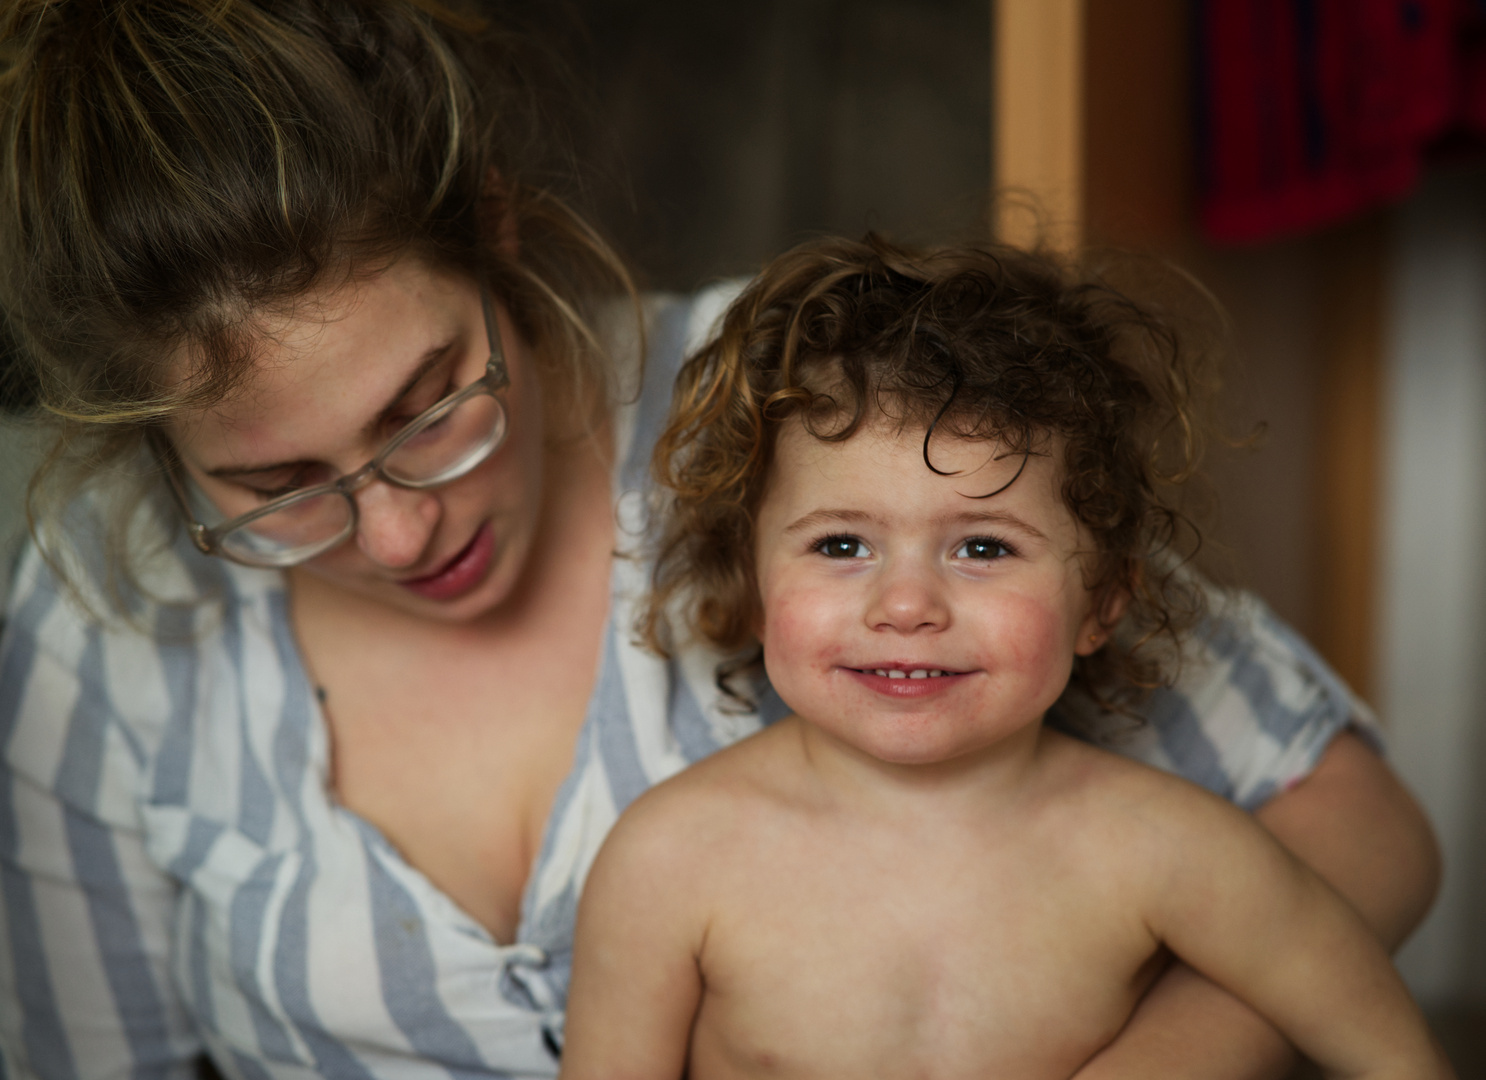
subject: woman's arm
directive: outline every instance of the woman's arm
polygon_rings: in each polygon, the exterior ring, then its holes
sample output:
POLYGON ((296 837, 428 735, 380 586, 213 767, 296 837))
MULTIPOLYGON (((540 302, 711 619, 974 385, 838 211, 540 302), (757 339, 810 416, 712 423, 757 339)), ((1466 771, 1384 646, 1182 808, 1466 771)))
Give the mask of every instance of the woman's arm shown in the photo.
MULTIPOLYGON (((1256 815, 1262 824, 1355 906, 1369 927, 1388 948, 1395 948, 1420 921, 1433 898, 1439 879, 1439 855, 1430 829, 1420 809, 1379 756, 1354 734, 1344 733, 1333 740, 1312 775, 1261 807, 1256 815)), ((1295 1063, 1295 1052, 1276 1030, 1240 1001, 1182 965, 1175 965, 1153 986, 1118 1038, 1077 1073, 1077 1080, 1105 1080, 1154 1076, 1200 1080, 1279 1080, 1295 1063)))
POLYGON ((0 1076, 65 1080, 131 1076, 192 1078, 201 1045, 173 989, 167 968, 177 887, 146 855, 136 801, 148 759, 110 712, 100 637, 80 624, 49 584, 32 576, 18 595, 0 649, 0 1076))
POLYGON ((169 914, 175 903, 175 888, 147 860, 139 834, 114 828, 5 768, 0 780, 0 1030, 0 1058, 8 1079, 74 1080, 137 1075, 191 1078, 200 1046, 174 994, 167 973, 169 914))

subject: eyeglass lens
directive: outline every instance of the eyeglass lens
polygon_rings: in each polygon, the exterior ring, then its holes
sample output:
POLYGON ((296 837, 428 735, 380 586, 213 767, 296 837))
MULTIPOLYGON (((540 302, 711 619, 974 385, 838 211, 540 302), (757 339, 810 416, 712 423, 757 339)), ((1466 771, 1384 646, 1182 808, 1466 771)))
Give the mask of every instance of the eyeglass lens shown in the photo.
MULTIPOLYGON (((487 393, 477 393, 422 419, 382 461, 382 474, 405 487, 431 487, 457 478, 481 463, 504 438, 506 423, 505 411, 498 399, 487 393)), ((219 541, 224 554, 247 562, 274 565, 290 565, 324 551, 346 536, 353 524, 354 506, 350 495, 334 489, 291 501, 276 510, 222 534, 219 541)))
POLYGON ((428 418, 428 423, 402 441, 382 462, 383 473, 393 479, 413 485, 436 483, 446 475, 456 475, 473 462, 469 459, 481 457, 504 436, 505 412, 497 399, 487 394, 476 394, 457 403, 446 412, 428 418))

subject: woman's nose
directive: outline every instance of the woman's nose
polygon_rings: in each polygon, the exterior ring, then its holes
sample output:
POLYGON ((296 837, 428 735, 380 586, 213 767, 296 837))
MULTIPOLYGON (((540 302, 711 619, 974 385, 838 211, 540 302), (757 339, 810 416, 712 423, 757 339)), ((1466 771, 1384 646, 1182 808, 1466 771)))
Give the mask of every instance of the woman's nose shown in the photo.
POLYGON ((357 544, 365 555, 381 566, 396 570, 412 566, 424 553, 441 514, 441 503, 433 492, 398 488, 377 480, 355 494, 358 505, 357 544))
POLYGON ((945 629, 949 625, 950 611, 940 579, 931 569, 913 564, 888 565, 882 571, 867 612, 867 621, 872 628, 907 633, 945 629))

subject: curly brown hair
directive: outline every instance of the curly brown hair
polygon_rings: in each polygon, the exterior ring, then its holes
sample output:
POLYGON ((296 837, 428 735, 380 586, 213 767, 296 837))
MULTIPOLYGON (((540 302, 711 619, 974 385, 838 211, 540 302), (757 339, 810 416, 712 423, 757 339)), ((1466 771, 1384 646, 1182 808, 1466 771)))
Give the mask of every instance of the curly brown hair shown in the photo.
POLYGON ((678 380, 669 421, 654 451, 653 468, 666 500, 650 597, 638 629, 651 647, 668 654, 681 631, 725 652, 718 683, 731 697, 748 699, 732 677, 756 668, 762 656, 754 633, 762 615, 753 562, 753 530, 779 431, 794 416, 822 441, 844 441, 880 415, 924 433, 925 467, 934 469, 928 446, 933 433, 1000 441, 1014 454, 1044 453, 1053 434, 1062 445, 1061 498, 1095 543, 1085 578, 1099 611, 1113 611, 1116 596, 1127 600, 1121 633, 1096 655, 1078 659, 1073 676, 1106 708, 1118 709, 1173 675, 1169 659, 1177 650, 1148 647, 1161 637, 1173 642, 1202 614, 1202 589, 1181 568, 1201 546, 1199 530, 1179 509, 1173 494, 1197 469, 1204 442, 1203 403, 1210 385, 1206 353, 1185 348, 1173 321, 1134 301, 1090 272, 1048 255, 988 244, 914 252, 869 234, 863 242, 825 238, 801 245, 771 263, 728 309, 718 337, 686 362, 678 380))

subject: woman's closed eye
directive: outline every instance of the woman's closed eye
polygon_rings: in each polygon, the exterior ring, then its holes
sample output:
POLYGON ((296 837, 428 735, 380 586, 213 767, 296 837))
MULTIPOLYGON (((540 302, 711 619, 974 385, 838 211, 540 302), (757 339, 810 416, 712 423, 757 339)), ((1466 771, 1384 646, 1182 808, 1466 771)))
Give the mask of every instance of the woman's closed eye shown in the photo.
POLYGON ((275 470, 267 474, 255 474, 242 478, 239 482, 261 501, 266 502, 292 494, 304 488, 331 481, 334 477, 330 469, 324 465, 308 464, 302 466, 275 470))
MULTIPOLYGON (((445 395, 441 394, 437 396, 427 395, 420 395, 417 401, 407 403, 406 407, 399 407, 396 413, 386 417, 382 423, 381 438, 385 442, 400 434, 407 427, 418 420, 430 409, 441 401, 445 395)), ((436 421, 433 428, 439 425, 436 421)))
POLYGON ((983 561, 993 561, 1016 553, 1009 545, 997 538, 985 536, 966 538, 953 552, 953 558, 983 561))
POLYGON ((438 361, 420 374, 382 419, 383 438, 390 438, 460 388, 455 384, 454 357, 455 345, 451 343, 441 348, 438 361))
POLYGON ((811 549, 831 559, 848 559, 868 557, 871 553, 865 542, 858 537, 847 534, 834 534, 815 541, 811 549))

